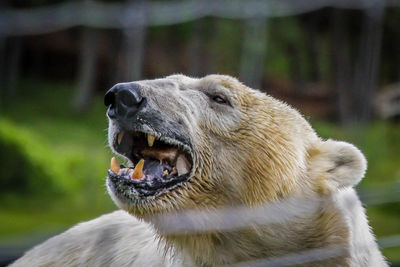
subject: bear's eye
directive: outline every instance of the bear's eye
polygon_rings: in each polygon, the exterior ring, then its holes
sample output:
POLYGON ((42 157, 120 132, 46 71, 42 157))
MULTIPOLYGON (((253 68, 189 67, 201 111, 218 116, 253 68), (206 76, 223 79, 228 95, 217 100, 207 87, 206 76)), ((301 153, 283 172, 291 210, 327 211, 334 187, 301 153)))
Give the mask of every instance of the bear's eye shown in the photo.
POLYGON ((211 99, 215 102, 216 102, 220 104, 228 104, 229 106, 229 103, 227 99, 223 96, 219 95, 215 95, 211 97, 213 98, 211 99))

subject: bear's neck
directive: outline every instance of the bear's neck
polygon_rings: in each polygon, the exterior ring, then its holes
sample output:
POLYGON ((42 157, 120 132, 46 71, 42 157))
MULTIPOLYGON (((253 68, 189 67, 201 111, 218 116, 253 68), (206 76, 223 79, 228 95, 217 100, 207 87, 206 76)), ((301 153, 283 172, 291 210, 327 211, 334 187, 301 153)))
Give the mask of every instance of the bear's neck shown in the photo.
MULTIPOLYGON (((326 202, 305 216, 297 216, 284 222, 274 223, 270 223, 262 225, 242 227, 237 229, 221 230, 205 233, 205 232, 189 234, 174 234, 164 236, 166 242, 179 251, 197 265, 210 266, 250 261, 257 259, 264 259, 274 257, 282 257, 292 253, 296 253, 323 247, 339 247, 343 248, 347 246, 349 237, 349 230, 340 212, 335 208, 333 203, 326 204, 326 202), (328 210, 325 205, 329 206, 328 210)), ((340 259, 335 259, 329 263, 343 263, 341 262, 336 262, 345 260, 342 254, 340 259)))

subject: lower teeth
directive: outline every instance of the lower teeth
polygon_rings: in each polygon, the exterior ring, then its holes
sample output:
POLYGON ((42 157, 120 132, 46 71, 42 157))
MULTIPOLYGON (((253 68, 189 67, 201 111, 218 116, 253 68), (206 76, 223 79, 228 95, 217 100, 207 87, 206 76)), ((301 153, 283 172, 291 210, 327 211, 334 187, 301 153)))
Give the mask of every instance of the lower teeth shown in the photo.
POLYGON ((176 162, 176 166, 171 166, 165 163, 160 164, 157 160, 152 160, 150 159, 146 160, 146 168, 145 165, 145 160, 141 159, 137 164, 132 167, 125 167, 123 164, 119 165, 115 157, 112 157, 110 165, 112 172, 118 175, 125 176, 125 175, 134 180, 139 180, 145 177, 145 167, 147 171, 147 175, 157 177, 163 177, 163 178, 175 176, 180 176, 185 174, 189 172, 190 165, 184 156, 179 156, 176 162))
POLYGON ((144 174, 143 173, 144 161, 145 163, 144 159, 141 159, 135 167, 132 174, 132 179, 139 179, 143 178, 144 174))

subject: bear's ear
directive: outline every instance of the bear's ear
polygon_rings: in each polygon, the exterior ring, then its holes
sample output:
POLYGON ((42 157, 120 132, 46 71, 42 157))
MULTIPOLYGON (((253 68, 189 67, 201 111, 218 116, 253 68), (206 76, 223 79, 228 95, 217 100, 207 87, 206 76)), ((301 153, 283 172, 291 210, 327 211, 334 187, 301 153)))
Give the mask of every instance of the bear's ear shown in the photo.
POLYGON ((309 153, 310 156, 308 168, 310 176, 317 179, 320 185, 321 186, 326 189, 331 189, 347 187, 352 187, 359 183, 363 177, 365 173, 367 165, 365 157, 356 147, 351 144, 345 142, 330 140, 321 142, 321 144, 314 148, 309 153))

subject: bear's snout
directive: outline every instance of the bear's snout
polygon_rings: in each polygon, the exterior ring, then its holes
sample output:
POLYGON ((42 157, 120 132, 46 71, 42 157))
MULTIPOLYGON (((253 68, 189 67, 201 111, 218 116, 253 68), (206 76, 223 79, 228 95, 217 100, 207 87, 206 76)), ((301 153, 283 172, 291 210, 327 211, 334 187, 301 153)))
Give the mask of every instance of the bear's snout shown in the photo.
POLYGON ((144 106, 146 102, 146 98, 142 95, 140 85, 136 83, 120 83, 113 86, 105 95, 104 99, 104 103, 108 108, 107 114, 110 119, 120 119, 118 120, 128 119, 134 117, 144 106))

